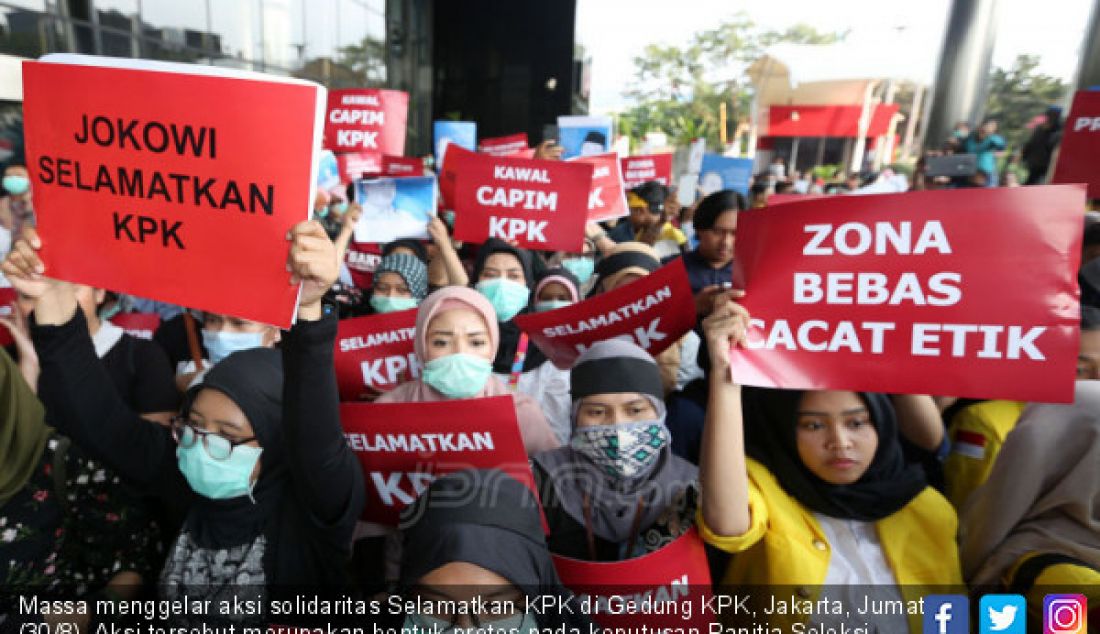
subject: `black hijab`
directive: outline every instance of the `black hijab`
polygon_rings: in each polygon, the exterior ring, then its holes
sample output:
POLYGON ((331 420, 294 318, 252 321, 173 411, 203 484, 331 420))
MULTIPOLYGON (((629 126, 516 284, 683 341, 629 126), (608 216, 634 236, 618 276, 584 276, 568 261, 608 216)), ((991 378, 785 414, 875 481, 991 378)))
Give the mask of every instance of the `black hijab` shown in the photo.
MULTIPOLYGON (((534 284, 534 277, 531 252, 515 247, 497 238, 490 238, 480 247, 473 271, 472 284, 476 287, 488 258, 496 253, 506 253, 517 258, 523 268, 525 283, 533 292, 534 284)), ((499 322, 500 342, 493 364, 493 372, 499 374, 510 374, 521 334, 521 330, 512 320, 499 322)), ((546 359, 541 353, 531 354, 539 349, 535 346, 529 346, 523 369, 524 373, 539 366, 546 359)), ((519 313, 522 314, 530 312, 531 304, 519 313)))
MULTIPOLYGON (((526 486, 499 470, 466 470, 439 477, 424 494, 402 512, 401 522, 403 542, 400 584, 405 589, 415 586, 423 576, 449 563, 466 562, 489 570, 505 578, 528 596, 568 596, 556 572, 544 538, 537 500, 526 486)), ((558 613, 565 610, 551 610, 535 619, 541 627, 588 623, 584 617, 558 613)))
POLYGON ((200 548, 227 548, 250 542, 262 532, 284 492, 289 476, 285 458, 285 450, 281 425, 282 415, 283 373, 281 352, 273 349, 257 348, 233 353, 217 364, 207 373, 202 383, 192 388, 188 394, 186 409, 190 407, 201 390, 212 389, 225 394, 240 408, 247 418, 262 449, 260 457, 261 472, 252 494, 255 503, 246 496, 225 500, 216 500, 196 495, 184 525, 200 548))
POLYGON ((796 442, 797 413, 804 391, 755 388, 746 388, 743 397, 743 405, 747 454, 763 464, 774 474, 785 491, 811 510, 833 517, 865 521, 876 521, 891 515, 905 506, 926 487, 925 476, 919 466, 908 464, 904 457, 894 410, 887 396, 876 393, 858 393, 868 409, 878 436, 878 445, 871 465, 857 482, 847 485, 836 485, 825 482, 812 473, 799 458, 796 442))

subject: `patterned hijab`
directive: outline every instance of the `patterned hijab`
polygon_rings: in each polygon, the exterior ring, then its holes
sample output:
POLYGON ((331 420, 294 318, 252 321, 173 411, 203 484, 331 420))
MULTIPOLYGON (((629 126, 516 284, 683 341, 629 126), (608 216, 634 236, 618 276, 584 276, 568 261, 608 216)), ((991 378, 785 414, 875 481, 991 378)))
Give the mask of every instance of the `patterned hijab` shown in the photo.
MULTIPOLYGON (((581 524, 585 523, 583 502, 586 495, 590 498, 592 527, 596 535, 609 541, 623 542, 629 539, 639 499, 645 500, 640 525, 643 529, 652 525, 698 478, 697 467, 672 454, 670 446, 666 444, 651 467, 630 478, 613 477, 588 457, 568 446, 537 454, 533 459, 547 473, 547 483, 553 487, 564 511, 581 524)), ((603 393, 641 393, 653 404, 661 427, 665 424, 666 409, 663 400, 659 369, 651 356, 633 343, 612 339, 596 343, 579 357, 571 374, 572 422, 574 430, 582 397, 603 393)))

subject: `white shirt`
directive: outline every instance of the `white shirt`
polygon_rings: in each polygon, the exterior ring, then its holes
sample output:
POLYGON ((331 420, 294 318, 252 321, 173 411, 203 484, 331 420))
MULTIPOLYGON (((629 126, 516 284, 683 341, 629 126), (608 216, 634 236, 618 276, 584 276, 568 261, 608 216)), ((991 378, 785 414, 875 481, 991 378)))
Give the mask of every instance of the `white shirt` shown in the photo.
POLYGON ((815 513, 830 549, 829 565, 821 598, 840 600, 851 612, 851 619, 835 616, 813 617, 813 622, 826 625, 847 621, 852 625, 870 624, 869 630, 883 633, 908 631, 908 621, 905 615, 860 615, 855 611, 864 605, 865 599, 876 601, 902 600, 894 573, 885 557, 875 524, 871 522, 842 519, 815 513))
MULTIPOLYGON (((571 414, 572 402, 570 394, 570 370, 558 370, 551 361, 547 360, 535 369, 522 373, 519 378, 516 391, 529 396, 536 401, 555 435, 562 444, 568 444, 572 431, 571 414)), ((494 374, 506 387, 509 383, 510 374, 494 374)))
POLYGON ((101 321, 100 327, 92 339, 97 357, 101 359, 115 346, 125 333, 123 329, 108 321, 101 321))

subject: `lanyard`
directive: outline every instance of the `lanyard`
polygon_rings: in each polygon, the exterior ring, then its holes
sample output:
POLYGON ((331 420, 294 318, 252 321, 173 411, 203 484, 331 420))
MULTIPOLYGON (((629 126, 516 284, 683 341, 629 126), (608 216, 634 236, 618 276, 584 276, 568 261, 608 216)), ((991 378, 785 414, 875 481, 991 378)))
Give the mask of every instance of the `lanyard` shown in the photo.
POLYGON ((521 331, 509 378, 508 386, 513 392, 517 391, 520 377, 522 373, 529 343, 529 339, 527 334, 521 331))

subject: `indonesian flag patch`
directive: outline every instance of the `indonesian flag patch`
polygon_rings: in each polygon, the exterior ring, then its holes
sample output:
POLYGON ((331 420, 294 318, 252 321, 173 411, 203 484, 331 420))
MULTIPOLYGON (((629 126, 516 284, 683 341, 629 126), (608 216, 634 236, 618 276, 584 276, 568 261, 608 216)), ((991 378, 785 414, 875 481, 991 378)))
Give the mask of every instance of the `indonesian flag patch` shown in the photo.
POLYGON ((957 453, 975 459, 983 459, 984 457, 987 440, 983 434, 967 431, 960 430, 956 434, 952 449, 952 453, 957 453))

